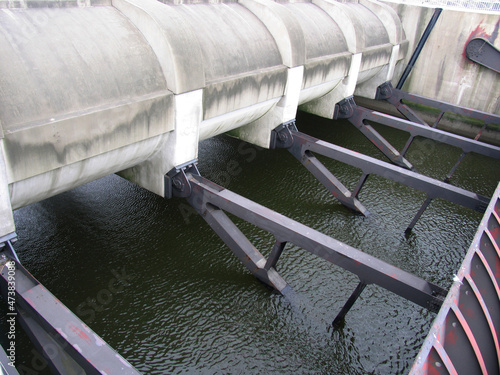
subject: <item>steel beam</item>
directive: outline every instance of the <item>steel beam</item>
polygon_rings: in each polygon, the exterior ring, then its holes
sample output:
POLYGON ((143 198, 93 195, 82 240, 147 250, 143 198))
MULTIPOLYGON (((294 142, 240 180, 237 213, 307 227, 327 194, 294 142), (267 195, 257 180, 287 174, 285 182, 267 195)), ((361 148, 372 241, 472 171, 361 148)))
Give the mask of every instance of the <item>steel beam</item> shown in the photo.
MULTIPOLYGON (((486 112, 453 104, 406 92, 392 86, 391 82, 387 82, 378 88, 376 99, 381 100, 386 100, 397 108, 396 109, 411 121, 423 124, 428 125, 425 121, 421 120, 411 109, 402 102, 405 101, 438 109, 441 111, 440 117, 447 112, 457 114, 463 116, 472 118, 483 121, 486 124, 500 124, 500 116, 486 112), (417 116, 417 118, 412 117, 417 116)), ((435 127, 439 121, 434 124, 435 127)))
MULTIPOLYGON (((437 311, 442 302, 442 297, 446 294, 446 290, 367 254, 254 202, 216 184, 200 176, 195 164, 181 170, 175 169, 167 175, 166 183, 171 183, 173 196, 184 197, 218 234, 243 262, 251 272, 270 286, 275 287, 265 272, 274 271, 275 259, 283 250, 284 243, 289 242, 325 260, 357 275, 363 284, 376 284, 411 301, 432 311, 437 311), (222 211, 227 212, 273 234, 277 242, 268 262, 264 258, 228 218, 222 211)), ((286 288, 288 284, 279 284, 279 288, 286 288)))
POLYGON ((19 375, 19 373, 12 363, 11 359, 8 358, 7 354, 2 346, 0 346, 0 374, 3 375, 19 375))
MULTIPOLYGON (((371 111, 365 108, 357 106, 356 109, 359 117, 366 121, 371 121, 410 133, 412 138, 419 136, 460 148, 466 153, 472 152, 500 160, 500 147, 492 145, 473 139, 468 138, 451 133, 424 125, 419 124, 375 111, 371 111)), ((405 154, 410 145, 406 145, 403 154, 405 154)))
MULTIPOLYGON (((363 173, 360 181, 363 183, 370 174, 375 174, 421 191, 425 192, 430 199, 441 198, 463 206, 480 212, 484 212, 489 202, 488 198, 480 195, 454 186, 397 166, 315 138, 298 131, 295 125, 291 123, 286 127, 278 129, 281 132, 289 132, 288 136, 292 141, 286 144, 276 143, 276 147, 286 147, 297 159, 301 155, 305 155, 309 153, 316 153, 355 167, 360 169, 363 173)), ((357 195, 361 189, 362 183, 355 188, 355 194, 357 195)))
POLYGON ((281 125, 274 130, 271 144, 271 148, 288 148, 292 155, 322 183, 331 193, 338 200, 345 206, 355 212, 360 213, 366 216, 370 213, 361 203, 357 198, 355 194, 351 193, 315 156, 311 153, 294 146, 295 139, 288 129, 289 126, 295 126, 293 121, 281 125))
POLYGON ((432 17, 426 27, 409 61, 398 82, 397 87, 399 89, 401 89, 411 72, 418 58, 430 35, 441 14, 442 10, 441 8, 436 8, 432 17))
POLYGON ((365 122, 366 120, 365 116, 367 113, 361 109, 362 107, 357 106, 352 96, 345 99, 335 105, 335 107, 333 119, 346 119, 354 125, 359 130, 393 163, 401 167, 409 169, 413 169, 413 165, 381 135, 370 125, 365 122))
POLYGON ((38 282, 11 254, 13 250, 12 245, 9 240, 0 255, 0 286, 8 304, 9 316, 19 320, 26 332, 37 348, 43 354, 54 373, 65 374, 73 373, 98 374, 127 374, 134 375, 141 374, 103 340, 38 282))

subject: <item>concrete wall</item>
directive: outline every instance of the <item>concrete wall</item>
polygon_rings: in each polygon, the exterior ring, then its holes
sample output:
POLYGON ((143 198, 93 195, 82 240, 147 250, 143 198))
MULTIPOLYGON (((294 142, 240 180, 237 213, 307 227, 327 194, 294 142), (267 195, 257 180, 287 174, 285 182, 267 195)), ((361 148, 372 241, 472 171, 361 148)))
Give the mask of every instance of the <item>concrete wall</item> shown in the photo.
MULTIPOLYGON (((487 39, 500 50, 499 26, 500 22, 500 13, 482 13, 444 9, 408 80, 402 88, 406 91, 460 105, 500 115, 500 77, 498 73, 472 62, 466 58, 464 51, 467 41, 475 37, 482 37, 487 39)), ((413 51, 434 11, 432 8, 387 3, 396 11, 400 18, 410 43, 410 51, 413 51)))
POLYGON ((391 78, 399 68, 407 50, 408 43, 395 11, 384 4, 366 0, 338 2, 331 0, 296 1, 246 0, 233 1, 147 0, 104 0, 22 1, 0 0, 0 216, 0 239, 14 230, 11 211, 108 174, 117 173, 160 195, 164 195, 164 175, 172 168, 197 158, 199 141, 226 132, 263 147, 269 147, 272 128, 295 118, 298 107, 323 116, 331 117, 335 103, 352 94, 374 97, 377 86, 391 78))

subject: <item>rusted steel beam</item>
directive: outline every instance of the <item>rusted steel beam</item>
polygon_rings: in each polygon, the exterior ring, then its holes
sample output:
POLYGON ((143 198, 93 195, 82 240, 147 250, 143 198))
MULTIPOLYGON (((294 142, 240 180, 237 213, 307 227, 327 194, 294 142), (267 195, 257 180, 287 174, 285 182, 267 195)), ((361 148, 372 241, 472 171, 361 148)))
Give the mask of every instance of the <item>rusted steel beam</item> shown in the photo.
POLYGON ((500 238, 500 184, 496 190, 487 209, 472 243, 456 276, 453 284, 411 369, 410 375, 439 373, 490 374, 500 374, 500 238))
POLYGON ((14 251, 9 240, 0 256, 0 287, 3 293, 7 298, 9 317, 19 321, 34 344, 47 360, 53 372, 61 374, 77 373, 96 374, 119 374, 136 375, 141 374, 56 298, 41 284, 10 254, 14 251))
MULTIPOLYGON (((441 198, 463 206, 480 212, 484 212, 489 202, 488 198, 420 174, 359 153, 318 139, 305 134, 298 131, 294 124, 292 123, 283 128, 278 128, 280 132, 289 132, 288 138, 292 141, 284 144, 276 143, 276 147, 285 147, 298 159, 307 154, 307 152, 316 153, 355 167, 361 169, 363 173, 362 180, 365 181, 368 175, 375 174, 383 177, 414 188, 421 191, 425 192, 430 199, 441 198)), ((355 188, 357 194, 361 188, 361 185, 355 188)))
MULTIPOLYGON (((367 254, 254 202, 216 184, 200 176, 194 164, 182 170, 175 169, 168 174, 166 182, 172 185, 172 196, 184 197, 221 237, 243 262, 252 273, 272 287, 273 283, 267 281, 266 271, 275 271, 273 267, 266 269, 269 264, 241 233, 233 223, 229 223, 225 218, 213 223, 214 212, 227 212, 273 234, 279 243, 290 242, 329 262, 356 274, 364 284, 376 284, 415 303, 432 311, 438 310, 446 290, 367 254)), ((280 252, 281 245, 277 244, 275 252, 280 252)), ((279 288, 288 287, 286 283, 279 288)))

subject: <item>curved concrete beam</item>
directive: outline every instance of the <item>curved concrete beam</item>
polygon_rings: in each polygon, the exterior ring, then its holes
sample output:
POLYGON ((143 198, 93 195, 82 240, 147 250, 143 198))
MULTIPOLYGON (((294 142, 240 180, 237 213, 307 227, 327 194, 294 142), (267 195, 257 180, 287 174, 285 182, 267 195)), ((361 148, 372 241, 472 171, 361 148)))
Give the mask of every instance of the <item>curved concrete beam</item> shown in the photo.
POLYGON ((113 0, 112 3, 114 7, 122 12, 141 31, 156 54, 167 81, 167 89, 177 94, 202 88, 206 85, 204 60, 196 33, 184 17, 169 7, 157 1, 145 0, 113 0))
POLYGON ((167 90, 165 80, 155 55, 140 32, 119 12, 111 7, 73 7, 69 8, 35 8, 10 10, 6 9, 0 11, 0 49, 2 57, 0 64, 0 119, 5 135, 3 141, 7 166, 8 183, 12 183, 134 143, 173 130, 172 93, 167 90), (19 31, 28 28, 34 31, 27 37, 19 31))
POLYGON ((239 0, 239 3, 247 8, 255 14, 271 33, 277 44, 283 60, 283 64, 291 68, 299 66, 304 64, 306 59, 306 53, 305 38, 301 27, 292 13, 287 9, 274 1, 268 0, 239 0))
POLYGON ((386 29, 388 34, 390 43, 394 45, 400 44, 405 41, 406 37, 402 24, 396 12, 389 6, 380 2, 371 0, 359 0, 359 3, 368 9, 375 14, 382 23, 386 29))
POLYGON ((360 32, 356 32, 356 27, 358 22, 357 18, 353 16, 348 6, 333 0, 312 0, 312 3, 316 5, 322 9, 334 20, 344 33, 344 37, 347 43, 348 49, 350 52, 354 54, 362 52, 364 45, 364 40, 360 32))

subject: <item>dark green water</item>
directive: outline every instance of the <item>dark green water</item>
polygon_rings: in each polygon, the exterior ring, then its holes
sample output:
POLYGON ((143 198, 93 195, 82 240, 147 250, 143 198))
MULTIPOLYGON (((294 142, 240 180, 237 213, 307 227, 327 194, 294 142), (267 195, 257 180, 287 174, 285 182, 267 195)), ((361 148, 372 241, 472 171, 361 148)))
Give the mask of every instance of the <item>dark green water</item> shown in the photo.
MULTIPOLYGON (((63 194, 16 211, 15 216, 19 240, 15 247, 24 266, 59 299, 140 371, 149 374, 397 374, 407 373, 436 315, 376 286, 368 286, 339 329, 333 330, 329 325, 358 282, 355 276, 289 244, 276 268, 300 295, 302 303, 296 306, 263 285, 251 275, 201 218, 191 214, 183 200, 164 200, 116 176, 109 176, 63 194), (104 299, 102 290, 107 289, 117 271, 125 278, 123 288, 104 299)), ((355 215, 331 198, 330 194, 285 150, 263 150, 222 135, 200 144, 199 168, 202 175, 242 195, 416 275, 448 288, 471 242, 482 215, 442 200, 433 201, 408 239, 402 233, 424 200, 425 194, 378 177, 371 177, 359 197, 372 214, 368 218, 355 215)), ((322 119, 300 113, 297 122, 299 130, 322 139, 380 158, 381 154, 351 125, 322 119)), ((454 176, 453 184, 491 196, 500 178, 500 162, 469 154, 454 176)), ((417 140, 407 156, 419 171, 442 180, 462 151, 429 141, 417 140)), ((26 337, 20 331, 17 340, 18 361, 35 374, 47 374, 26 337)), ((262 253, 268 255, 274 239, 264 231, 238 221, 240 227, 262 253)), ((349 187, 356 183, 361 172, 334 161, 325 160, 325 164, 349 187)), ((406 141, 406 134, 381 127, 381 132, 400 150, 406 141)), ((7 326, 2 312, 2 328, 7 326)))

